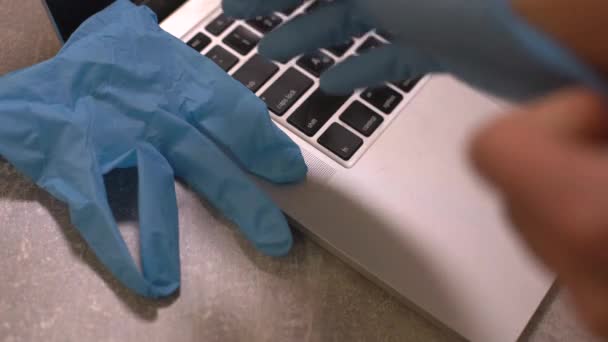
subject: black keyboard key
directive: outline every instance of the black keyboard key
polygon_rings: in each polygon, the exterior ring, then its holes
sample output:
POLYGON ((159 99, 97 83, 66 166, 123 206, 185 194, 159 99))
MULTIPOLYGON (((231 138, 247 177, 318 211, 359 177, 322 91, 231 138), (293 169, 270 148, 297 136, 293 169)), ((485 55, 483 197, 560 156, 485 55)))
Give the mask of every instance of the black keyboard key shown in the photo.
POLYGON ((336 45, 327 49, 329 51, 334 55, 337 57, 341 57, 354 45, 354 41, 352 39, 344 43, 336 45))
POLYGON ((383 118, 365 105, 358 101, 354 101, 340 117, 341 120, 363 135, 367 137, 371 136, 374 132, 381 124, 383 122, 383 118))
POLYGON ((221 14, 206 26, 206 30, 210 33, 216 36, 218 36, 226 30, 235 20, 226 16, 223 14, 221 14))
POLYGON ((268 108, 278 116, 282 116, 314 83, 312 80, 293 68, 290 68, 269 87, 260 97, 267 104, 268 108))
POLYGON ((363 145, 363 140, 339 124, 333 123, 323 134, 318 140, 320 144, 328 149, 344 160, 348 161, 357 151, 363 145))
POLYGON ((233 77, 254 92, 255 92, 267 82, 279 69, 275 64, 263 57, 256 54, 239 69, 234 73, 233 77))
POLYGON ((258 43, 260 39, 259 37, 249 30, 242 26, 238 26, 230 33, 224 38, 223 42, 236 51, 241 54, 244 55, 248 54, 251 50, 253 50, 258 43))
POLYGON ((357 50, 357 53, 360 54, 365 52, 382 46, 386 44, 382 42, 378 39, 374 37, 368 37, 363 43, 357 50))
POLYGON ((321 129, 343 104, 349 99, 350 95, 346 96, 332 96, 324 94, 322 91, 318 90, 313 93, 313 95, 309 98, 289 117, 288 122, 297 128, 306 135, 312 137, 321 129))
POLYGON ((390 114, 399 104, 403 100, 403 96, 387 86, 383 86, 378 88, 368 89, 364 91, 361 95, 362 98, 386 114, 390 114))
POLYGON ((416 85, 420 82, 421 78, 421 77, 417 78, 405 80, 393 83, 403 91, 407 93, 408 93, 414 89, 416 85))
POLYGON ((199 52, 200 52, 211 43, 211 39, 202 33, 197 33, 191 40, 187 42, 187 45, 199 52))
POLYGON ((318 51, 313 53, 307 54, 299 58, 296 64, 301 67, 315 76, 319 77, 320 75, 335 63, 332 58, 322 52, 318 51))
POLYGON ((265 34, 273 30, 280 25, 284 21, 276 15, 272 14, 268 16, 258 16, 254 18, 247 21, 248 25, 249 24, 260 32, 265 34))
POLYGON ((225 71, 227 72, 238 62, 238 58, 223 48, 219 46, 215 46, 205 55, 213 61, 225 71))

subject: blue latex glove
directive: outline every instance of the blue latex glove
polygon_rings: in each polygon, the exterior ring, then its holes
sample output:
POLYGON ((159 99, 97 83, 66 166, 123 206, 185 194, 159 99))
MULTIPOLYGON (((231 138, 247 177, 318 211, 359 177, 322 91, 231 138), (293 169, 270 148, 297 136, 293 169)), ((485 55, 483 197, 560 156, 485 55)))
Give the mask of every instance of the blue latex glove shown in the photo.
MULTIPOLYGON (((514 14, 507 0, 319 0, 332 3, 321 7, 308 15, 298 17, 294 21, 267 35, 260 45, 260 52, 268 57, 281 60, 322 47, 327 47, 343 42, 348 38, 373 28, 379 28, 394 35, 393 44, 347 60, 325 73, 321 79, 321 87, 328 92, 346 93, 355 88, 378 84, 382 82, 408 79, 434 72, 450 72, 472 85, 500 96, 517 100, 530 99, 568 85, 583 83, 606 93, 606 85, 586 66, 548 37, 535 30, 514 14)), ((224 0, 223 5, 226 14, 237 17, 249 17, 266 14, 275 10, 292 7, 302 0, 224 0)))
POLYGON ((298 147, 271 122, 265 105, 243 86, 231 78, 212 62, 159 28, 154 13, 146 7, 137 7, 126 0, 119 1, 85 22, 54 59, 24 70, 0 78, 0 153, 19 170, 57 198, 68 204, 72 221, 101 262, 125 285, 142 296, 157 297, 171 295, 179 286, 178 220, 174 182, 174 173, 239 226, 247 238, 265 254, 276 256, 286 254, 292 245, 292 237, 284 216, 268 197, 258 189, 237 164, 254 174, 276 183, 294 182, 305 178, 306 168, 298 147), (114 168, 138 167, 139 183, 140 249, 143 273, 139 271, 120 234, 106 198, 103 176, 114 168))

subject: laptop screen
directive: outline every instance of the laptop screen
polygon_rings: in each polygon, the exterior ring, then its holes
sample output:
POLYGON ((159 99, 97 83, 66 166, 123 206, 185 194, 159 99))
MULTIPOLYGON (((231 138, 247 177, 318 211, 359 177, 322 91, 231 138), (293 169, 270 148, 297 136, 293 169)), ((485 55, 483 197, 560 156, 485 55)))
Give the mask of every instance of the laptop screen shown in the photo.
MULTIPOLYGON (((65 42, 69 37, 78 27, 82 23, 89 17, 111 4, 115 0, 45 0, 47 6, 58 30, 60 35, 65 42)), ((187 0, 131 0, 137 4, 144 4, 150 7, 157 14, 159 21, 162 21, 187 0)))

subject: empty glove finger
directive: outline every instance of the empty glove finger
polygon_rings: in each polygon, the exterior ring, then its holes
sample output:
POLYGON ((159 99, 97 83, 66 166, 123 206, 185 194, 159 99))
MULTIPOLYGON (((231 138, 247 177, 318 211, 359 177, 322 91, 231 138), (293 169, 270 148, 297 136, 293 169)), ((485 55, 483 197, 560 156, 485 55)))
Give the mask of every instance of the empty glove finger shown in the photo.
POLYGON ((300 54, 314 51, 319 48, 328 47, 342 43, 353 36, 367 31, 371 28, 352 6, 347 2, 330 4, 316 10, 309 14, 298 17, 289 23, 268 34, 260 43, 259 50, 262 55, 272 59, 283 61, 300 54))
POLYGON ((264 253, 271 256, 278 256, 286 254, 292 246, 292 236, 285 218, 282 213, 266 194, 261 191, 234 162, 223 153, 209 138, 193 129, 176 129, 170 131, 181 132, 166 138, 167 148, 163 153, 173 167, 177 176, 185 180, 193 189, 204 197, 225 216, 236 224, 247 238, 260 250, 264 253))
POLYGON ((370 51, 358 56, 352 57, 330 69, 321 76, 321 88, 325 91, 329 93, 343 94, 348 93, 355 89, 363 87, 375 86, 387 81, 395 81, 419 77, 431 72, 435 72, 441 70, 440 66, 429 57, 415 50, 399 47, 395 45, 388 45, 370 51))
POLYGON ((246 169, 256 175, 275 183, 290 183, 302 180, 308 171, 298 146, 272 122, 264 103, 240 83, 226 76, 224 72, 211 61, 201 58, 198 54, 188 53, 186 61, 181 66, 193 69, 183 77, 192 78, 190 82, 184 82, 180 89, 179 96, 184 99, 179 107, 182 116, 202 133, 221 146, 246 169))
MULTIPOLYGON (((75 146, 69 150, 63 150, 70 155, 63 158, 66 162, 62 167, 54 166, 60 173, 62 169, 69 169, 71 176, 69 183, 50 175, 39 181, 39 185, 47 190, 56 197, 68 203, 70 211, 71 220, 96 256, 108 269, 119 280, 126 286, 140 295, 155 298, 164 297, 174 293, 179 286, 179 280, 169 279, 175 275, 158 277, 146 278, 138 269, 119 231, 111 210, 107 201, 105 187, 101 173, 93 154, 84 144, 75 146), (78 163, 74 162, 74 158, 78 158, 78 163)), ((152 266, 154 262, 164 263, 168 261, 159 259, 166 257, 170 259, 175 256, 170 254, 156 257, 154 261, 148 263, 148 272, 159 267, 152 266)), ((144 165, 145 170, 141 173, 147 181, 151 165, 144 165)), ((165 233, 177 230, 176 226, 159 228, 165 233)), ((159 226, 174 221, 170 219, 152 223, 159 226)), ((160 171, 154 171, 162 175, 161 179, 167 176, 160 171)), ((174 264, 176 260, 170 260, 168 264, 174 264)), ((145 224, 150 224, 149 220, 144 220, 145 224)), ((157 170, 167 170, 161 167, 157 170)))
POLYGON ((164 157, 153 147, 147 144, 142 144, 137 148, 138 190, 140 241, 140 250, 142 269, 145 278, 156 286, 169 289, 179 287, 180 279, 180 266, 178 220, 178 215, 173 170, 164 157))
MULTIPOLYGON (((230 77, 212 61, 202 56, 179 40, 160 30, 155 30, 148 39, 136 41, 140 50, 154 50, 153 57, 146 63, 151 75, 158 73, 166 74, 167 80, 175 80, 162 88, 163 93, 162 98, 168 99, 167 104, 162 109, 184 119, 223 148, 246 169, 256 175, 275 183, 289 183, 299 181, 305 177, 307 169, 298 146, 273 124, 264 103, 240 83, 230 77), (166 48, 158 50, 153 38, 165 44, 166 48), (171 59, 174 63, 166 64, 171 59)), ((124 102, 140 101, 144 106, 159 99, 138 98, 124 102)), ((151 88, 157 86, 153 93, 157 94, 162 86, 152 83, 151 88)), ((142 87, 148 87, 148 78, 141 80, 142 87)), ((127 54, 124 58, 138 58, 134 55, 127 54)))

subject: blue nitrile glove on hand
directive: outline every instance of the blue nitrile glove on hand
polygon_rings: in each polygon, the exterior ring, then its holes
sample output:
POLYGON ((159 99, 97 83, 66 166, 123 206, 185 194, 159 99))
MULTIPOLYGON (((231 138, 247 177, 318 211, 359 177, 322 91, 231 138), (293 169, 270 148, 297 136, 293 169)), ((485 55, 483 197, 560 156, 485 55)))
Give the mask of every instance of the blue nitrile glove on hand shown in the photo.
POLYGON ((238 226, 249 240, 265 254, 276 256, 286 254, 292 245, 292 237, 284 216, 268 197, 258 189, 239 166, 256 175, 276 183, 288 183, 303 180, 307 170, 298 147, 271 122, 265 105, 241 84, 231 78, 212 62, 159 28, 154 13, 146 7, 137 7, 126 0, 118 0, 115 4, 86 21, 52 60, 0 78, 0 153, 20 171, 69 206, 72 221, 101 262, 126 286, 143 296, 160 297, 172 294, 180 285, 177 208, 173 174, 181 178, 238 226), (103 175, 115 168, 138 167, 139 181, 140 250, 143 272, 139 272, 120 234, 107 201, 103 175))
MULTIPOLYGON (((260 53, 270 58, 282 60, 323 47, 328 47, 344 42, 349 38, 373 28, 391 32, 393 44, 347 60, 326 72, 321 79, 321 87, 328 92, 345 93, 355 88, 379 84, 384 81, 405 80, 434 72, 449 72, 474 86, 499 96, 515 100, 531 99, 562 87, 582 83, 606 93, 606 85, 586 66, 548 37, 534 29, 513 13, 508 0, 320 0, 326 4, 267 35, 260 45, 260 53)), ((223 7, 227 15, 247 18, 298 5, 302 0, 223 0, 223 7)))

